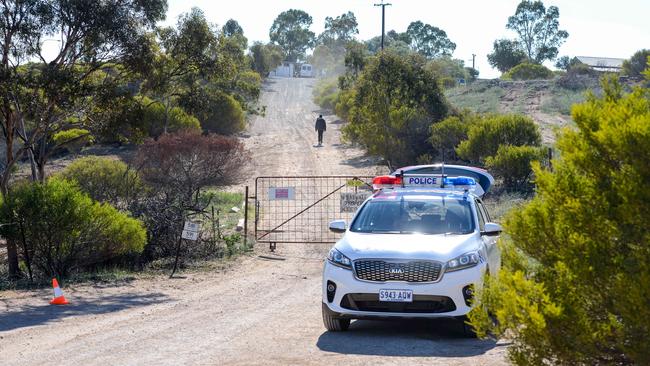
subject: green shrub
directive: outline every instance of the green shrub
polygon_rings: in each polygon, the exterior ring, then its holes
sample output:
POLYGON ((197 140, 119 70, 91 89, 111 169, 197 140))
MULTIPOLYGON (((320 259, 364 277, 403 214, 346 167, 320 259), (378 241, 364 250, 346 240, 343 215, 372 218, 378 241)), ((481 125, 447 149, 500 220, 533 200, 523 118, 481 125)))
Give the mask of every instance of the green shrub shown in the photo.
POLYGON ((641 77, 643 72, 647 67, 647 60, 650 55, 650 49, 643 49, 636 52, 629 60, 625 60, 622 65, 623 69, 623 73, 628 76, 637 77, 641 77))
POLYGON ((450 162, 458 160, 455 150, 458 145, 468 137, 469 126, 478 119, 473 115, 469 114, 464 115, 449 117, 431 126, 431 135, 430 140, 435 154, 445 161, 450 162))
POLYGON ((226 246, 227 256, 231 256, 235 254, 240 250, 239 245, 242 240, 241 236, 239 233, 235 233, 231 235, 225 235, 223 238, 226 246))
POLYGON ((349 117, 351 112, 354 107, 355 97, 355 93, 353 89, 343 90, 338 93, 338 98, 334 108, 336 115, 346 120, 350 118, 349 117))
POLYGON ((447 77, 442 77, 444 78, 440 78, 441 86, 445 89, 450 89, 456 87, 457 83, 457 80, 453 78, 447 77))
POLYGON ((77 153, 84 147, 93 143, 94 139, 88 130, 82 129, 73 128, 55 133, 52 138, 53 141, 56 145, 65 149, 71 153, 77 153))
POLYGON ((468 139, 460 143, 456 151, 460 158, 476 163, 483 163, 487 157, 495 155, 501 145, 523 146, 524 145, 539 146, 541 142, 541 136, 538 127, 529 116, 511 114, 513 115, 495 115, 486 117, 471 126, 468 133, 468 139))
POLYGON ((334 110, 336 104, 338 100, 339 91, 338 86, 338 79, 321 79, 314 87, 313 92, 314 102, 322 108, 330 110, 334 110))
POLYGON ((431 147, 427 140, 431 123, 446 118, 449 109, 437 79, 432 72, 425 68, 426 60, 418 55, 401 56, 390 52, 386 52, 370 59, 354 85, 354 100, 349 116, 349 123, 343 127, 344 137, 365 147, 372 154, 380 155, 392 165, 410 164, 419 156, 431 152, 431 147))
POLYGON ((14 188, 0 207, 0 220, 16 224, 0 226, 0 235, 19 244, 20 253, 30 273, 34 269, 43 277, 47 278, 51 276, 66 277, 72 272, 95 266, 125 255, 142 252, 146 241, 146 232, 141 222, 128 216, 107 204, 101 204, 93 201, 71 182, 59 179, 51 179, 44 183, 23 184, 14 188))
POLYGON ((548 79, 552 79, 554 75, 552 71, 544 66, 536 64, 530 63, 521 63, 511 69, 507 72, 503 74, 502 79, 509 80, 529 80, 548 79))
POLYGON ((472 313, 472 321, 482 334, 489 329, 497 336, 505 333, 512 343, 508 350, 511 359, 518 365, 650 365, 648 341, 650 334, 650 280, 650 172, 650 89, 637 87, 629 94, 623 94, 620 86, 611 81, 605 81, 603 98, 590 97, 584 104, 574 106, 572 115, 577 128, 564 130, 557 143, 561 158, 553 160, 553 171, 534 167, 537 194, 526 206, 511 212, 504 227, 513 240, 504 250, 505 266, 496 281, 492 278, 480 297, 482 306, 472 313), (483 309, 489 309, 497 317, 497 325, 492 325, 483 309))
POLYGON ((457 79, 469 79, 470 76, 464 65, 463 61, 458 59, 453 59, 449 56, 441 56, 432 60, 427 63, 426 68, 432 72, 435 76, 444 80, 446 79, 450 80, 453 85, 449 86, 451 87, 455 86, 457 79))
POLYGON ((567 70, 567 75, 572 76, 580 75, 584 75, 593 76, 598 75, 598 72, 589 66, 583 63, 577 63, 573 65, 567 70))
POLYGON ((93 156, 89 156, 76 160, 60 173, 60 177, 72 181, 76 182, 80 189, 87 194, 94 200, 101 202, 105 202, 121 209, 126 210, 131 202, 143 191, 144 187, 136 172, 132 170, 122 161, 113 159, 93 156))
POLYGON ((498 149, 496 155, 486 158, 485 162, 486 166, 496 177, 501 179, 505 188, 517 190, 527 190, 531 188, 531 184, 532 170, 531 163, 535 161, 542 161, 545 156, 545 149, 534 146, 523 146, 501 145, 498 149))
POLYGON ((159 136, 164 132, 165 122, 165 118, 167 118, 167 132, 174 132, 184 130, 196 130, 200 131, 201 127, 198 119, 188 113, 183 109, 179 107, 170 107, 166 114, 164 104, 145 97, 142 101, 143 112, 142 123, 142 129, 146 131, 148 136, 153 137, 159 136))
POLYGON ((244 111, 240 103, 234 97, 215 88, 197 88, 180 98, 179 103, 187 111, 198 118, 201 128, 206 132, 228 135, 243 131, 246 126, 245 115, 244 111))

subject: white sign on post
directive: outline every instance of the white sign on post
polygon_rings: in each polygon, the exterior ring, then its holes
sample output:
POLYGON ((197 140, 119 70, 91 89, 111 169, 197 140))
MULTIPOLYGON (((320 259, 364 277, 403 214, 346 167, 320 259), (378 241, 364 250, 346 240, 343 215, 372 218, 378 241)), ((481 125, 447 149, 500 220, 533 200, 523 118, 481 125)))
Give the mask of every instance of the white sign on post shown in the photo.
POLYGON ((200 227, 200 223, 190 221, 186 221, 184 224, 184 229, 183 229, 181 237, 184 239, 189 240, 196 241, 198 238, 200 227))
POLYGON ((200 228, 200 224, 196 222, 189 221, 185 221, 184 226, 184 231, 193 231, 198 232, 200 228))

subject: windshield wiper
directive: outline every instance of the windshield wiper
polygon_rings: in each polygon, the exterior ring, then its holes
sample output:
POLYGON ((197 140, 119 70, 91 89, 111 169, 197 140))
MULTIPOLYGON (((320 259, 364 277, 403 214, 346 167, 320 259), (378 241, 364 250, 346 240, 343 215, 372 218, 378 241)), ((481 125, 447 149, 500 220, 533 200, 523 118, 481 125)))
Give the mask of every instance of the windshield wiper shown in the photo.
POLYGON ((467 232, 448 232, 444 233, 444 235, 465 235, 469 233, 467 232))

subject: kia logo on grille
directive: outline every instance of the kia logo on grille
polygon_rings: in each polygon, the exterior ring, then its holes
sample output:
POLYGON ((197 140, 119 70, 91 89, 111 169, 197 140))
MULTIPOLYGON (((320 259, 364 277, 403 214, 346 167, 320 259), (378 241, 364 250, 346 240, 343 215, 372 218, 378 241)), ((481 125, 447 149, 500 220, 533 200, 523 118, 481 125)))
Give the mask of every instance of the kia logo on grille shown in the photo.
POLYGON ((389 274, 402 274, 404 273, 404 269, 402 267, 396 266, 390 266, 389 269, 389 274))

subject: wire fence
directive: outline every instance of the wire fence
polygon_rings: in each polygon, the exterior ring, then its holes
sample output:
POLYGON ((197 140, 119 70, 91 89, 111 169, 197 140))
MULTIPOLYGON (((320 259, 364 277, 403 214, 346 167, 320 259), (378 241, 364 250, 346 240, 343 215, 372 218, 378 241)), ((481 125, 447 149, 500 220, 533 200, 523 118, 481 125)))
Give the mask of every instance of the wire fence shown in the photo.
POLYGON ((338 240, 341 235, 329 231, 328 226, 329 222, 338 219, 343 219, 349 222, 360 204, 372 194, 372 176, 287 176, 285 177, 257 177, 255 185, 255 238, 258 243, 332 243, 338 240))

